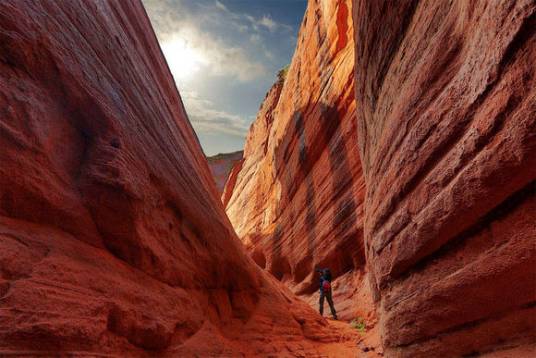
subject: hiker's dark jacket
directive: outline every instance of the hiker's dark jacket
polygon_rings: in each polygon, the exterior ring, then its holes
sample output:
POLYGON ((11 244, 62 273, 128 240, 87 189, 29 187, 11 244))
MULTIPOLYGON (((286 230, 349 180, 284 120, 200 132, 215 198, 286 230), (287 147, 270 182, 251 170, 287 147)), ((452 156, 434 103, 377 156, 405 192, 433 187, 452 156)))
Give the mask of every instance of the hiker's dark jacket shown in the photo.
POLYGON ((329 269, 322 269, 317 271, 323 272, 322 273, 322 275, 320 277, 320 292, 323 292, 323 282, 325 281, 329 281, 331 284, 332 278, 332 277, 331 273, 329 269))

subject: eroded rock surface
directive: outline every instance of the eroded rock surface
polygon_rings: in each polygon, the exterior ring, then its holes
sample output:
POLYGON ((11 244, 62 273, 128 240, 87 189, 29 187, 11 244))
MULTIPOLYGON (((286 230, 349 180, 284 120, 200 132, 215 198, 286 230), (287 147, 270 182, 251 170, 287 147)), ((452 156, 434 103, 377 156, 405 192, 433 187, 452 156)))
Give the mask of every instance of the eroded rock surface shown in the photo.
POLYGON ((227 180, 230 176, 231 171, 234 166, 242 160, 243 156, 243 151, 239 151, 231 153, 223 153, 208 157, 207 158, 210 170, 213 176, 219 193, 222 194, 224 190, 227 180))
MULTIPOLYGON (((347 275, 361 277, 364 264, 362 225, 362 208, 364 188, 359 157, 355 116, 356 106, 354 90, 354 50, 351 11, 351 1, 310 1, 299 33, 297 48, 285 79, 277 82, 269 92, 247 137, 243 161, 232 171, 224 198, 227 213, 239 236, 246 243, 254 260, 278 279, 293 288, 295 292, 305 297, 316 307, 318 283, 314 268, 329 266, 336 277, 347 275)), ((370 302, 354 300, 354 288, 341 285, 338 304, 343 318, 352 319, 360 305, 366 314, 373 310, 370 302)), ((347 276, 342 282, 353 282, 353 278, 347 276)))
MULTIPOLYGON (((226 216, 205 159, 190 124, 143 7, 139 1, 56 1, 4 0, 0 6, 0 355, 53 356, 65 351, 77 355, 109 354, 119 356, 167 355, 172 356, 261 356, 275 353, 314 356, 324 352, 323 346, 340 343, 339 334, 307 305, 296 299, 285 287, 261 271, 245 253, 226 216)), ((354 337, 342 340, 339 349, 354 349, 354 337)))
POLYGON ((536 201, 535 197, 536 159, 536 29, 534 1, 399 1, 353 0, 356 46, 356 71, 358 134, 367 192, 365 202, 365 231, 366 253, 375 298, 378 302, 383 342, 388 356, 419 357, 473 355, 507 349, 511 352, 526 352, 525 346, 535 340, 536 266, 536 201))

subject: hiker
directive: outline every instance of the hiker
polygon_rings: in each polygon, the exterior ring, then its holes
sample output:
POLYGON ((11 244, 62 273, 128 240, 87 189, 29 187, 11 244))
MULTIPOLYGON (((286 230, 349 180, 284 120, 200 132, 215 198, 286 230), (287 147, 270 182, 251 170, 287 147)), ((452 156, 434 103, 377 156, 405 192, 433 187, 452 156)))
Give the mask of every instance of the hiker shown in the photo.
POLYGON ((323 315, 324 298, 326 298, 330 307, 331 313, 334 319, 337 320, 337 315, 334 306, 332 297, 331 284, 332 277, 329 268, 319 269, 317 267, 316 272, 320 273, 320 292, 319 307, 319 311, 320 315, 323 315))

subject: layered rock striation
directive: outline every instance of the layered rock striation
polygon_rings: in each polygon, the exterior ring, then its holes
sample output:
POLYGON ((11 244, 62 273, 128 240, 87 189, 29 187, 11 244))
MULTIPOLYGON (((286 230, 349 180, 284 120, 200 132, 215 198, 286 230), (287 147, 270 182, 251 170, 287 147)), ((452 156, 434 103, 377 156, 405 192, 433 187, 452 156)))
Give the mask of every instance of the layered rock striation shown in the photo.
MULTIPOLYGON (((356 107, 354 88, 354 48, 350 1, 309 1, 299 34, 297 47, 285 78, 280 78, 269 91, 247 136, 244 152, 244 159, 231 173, 224 198, 227 213, 239 236, 247 245, 254 260, 260 265, 299 294, 305 296, 316 306, 318 284, 314 268, 329 266, 336 277, 359 274, 365 263, 362 236, 362 208, 364 188, 357 144, 356 107)), ((371 312, 371 303, 354 300, 355 288, 342 283, 353 282, 353 278, 347 277, 341 283, 336 296, 344 318, 355 316, 357 308, 361 303, 366 314, 371 312)))
POLYGON ((149 353, 164 356, 226 356, 282 354, 315 355, 323 352, 319 344, 339 341, 331 326, 281 285, 263 273, 245 253, 226 216, 202 150, 190 124, 143 7, 139 1, 60 1, 6 0, 0 2, 0 294, 0 355, 88 355, 145 356, 149 353))
POLYGON ((378 304, 384 345, 388 356, 415 357, 474 355, 515 347, 514 352, 529 352, 524 347, 535 341, 536 265, 536 200, 535 196, 536 162, 536 4, 532 1, 399 1, 353 0, 356 55, 355 74, 359 144, 367 191, 365 201, 365 246, 373 293, 378 304))

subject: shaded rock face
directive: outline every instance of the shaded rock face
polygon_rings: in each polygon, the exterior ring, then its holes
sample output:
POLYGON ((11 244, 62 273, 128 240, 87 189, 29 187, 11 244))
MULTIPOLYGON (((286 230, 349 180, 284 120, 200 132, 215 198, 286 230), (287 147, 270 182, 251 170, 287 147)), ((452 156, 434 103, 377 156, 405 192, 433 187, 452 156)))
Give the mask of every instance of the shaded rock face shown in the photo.
POLYGON ((225 215, 218 202, 206 162, 199 156, 200 146, 189 123, 147 19, 141 6, 104 2, 100 5, 70 2, 60 5, 47 2, 5 1, 0 8, 1 24, 2 107, 4 111, 1 124, 1 193, 0 212, 5 216, 56 227, 97 248, 106 248, 120 259, 169 284, 194 287, 200 278, 213 285, 223 282, 238 284, 221 273, 212 272, 210 263, 219 256, 215 252, 230 249, 229 261, 240 267, 244 262, 225 215), (176 260, 197 249, 204 264, 195 266, 176 260), (71 31, 61 32, 58 27, 68 24, 71 31), (214 225, 201 225, 208 220, 214 225), (165 145, 178 147, 173 151, 165 145), (196 197, 195 202, 186 198, 196 197))
MULTIPOLYGON (((243 161, 233 171, 228 183, 224 200, 227 213, 239 236, 248 246, 254 260, 261 266, 302 295, 313 295, 312 302, 317 300, 318 280, 314 273, 315 266, 329 266, 336 277, 355 273, 364 267, 364 253, 362 245, 362 207, 364 188, 359 157, 355 116, 356 105, 354 91, 354 50, 350 1, 331 1, 310 1, 299 33, 297 48, 284 81, 278 81, 268 93, 247 136, 243 161)), ((348 293, 341 296, 347 303, 340 302, 343 317, 350 318, 356 311, 355 303, 350 302, 352 287, 346 287, 348 293)), ((353 280, 346 277, 345 282, 353 280)))
POLYGON ((230 176, 231 170, 236 164, 242 160, 243 156, 243 151, 238 151, 231 153, 225 153, 212 156, 207 158, 208 163, 219 193, 222 194, 224 190, 227 180, 230 176))
POLYGON ((188 119, 144 10, 139 1, 46 1, 4 0, 0 5, 0 354, 52 355, 61 350, 83 355, 97 352, 119 355, 144 355, 147 349, 164 356, 215 356, 264 355, 278 351, 313 355, 319 353, 315 344, 333 342, 338 338, 311 308, 295 299, 283 286, 260 271, 244 252, 224 212, 208 166, 188 119))
POLYGON ((367 190, 365 202, 365 231, 366 253, 374 295, 378 302, 386 355, 409 357, 458 356, 520 346, 534 341, 536 286, 536 202, 535 198, 536 158, 536 29, 534 1, 400 1, 354 0, 353 4, 356 45, 356 83, 359 144, 367 190))

